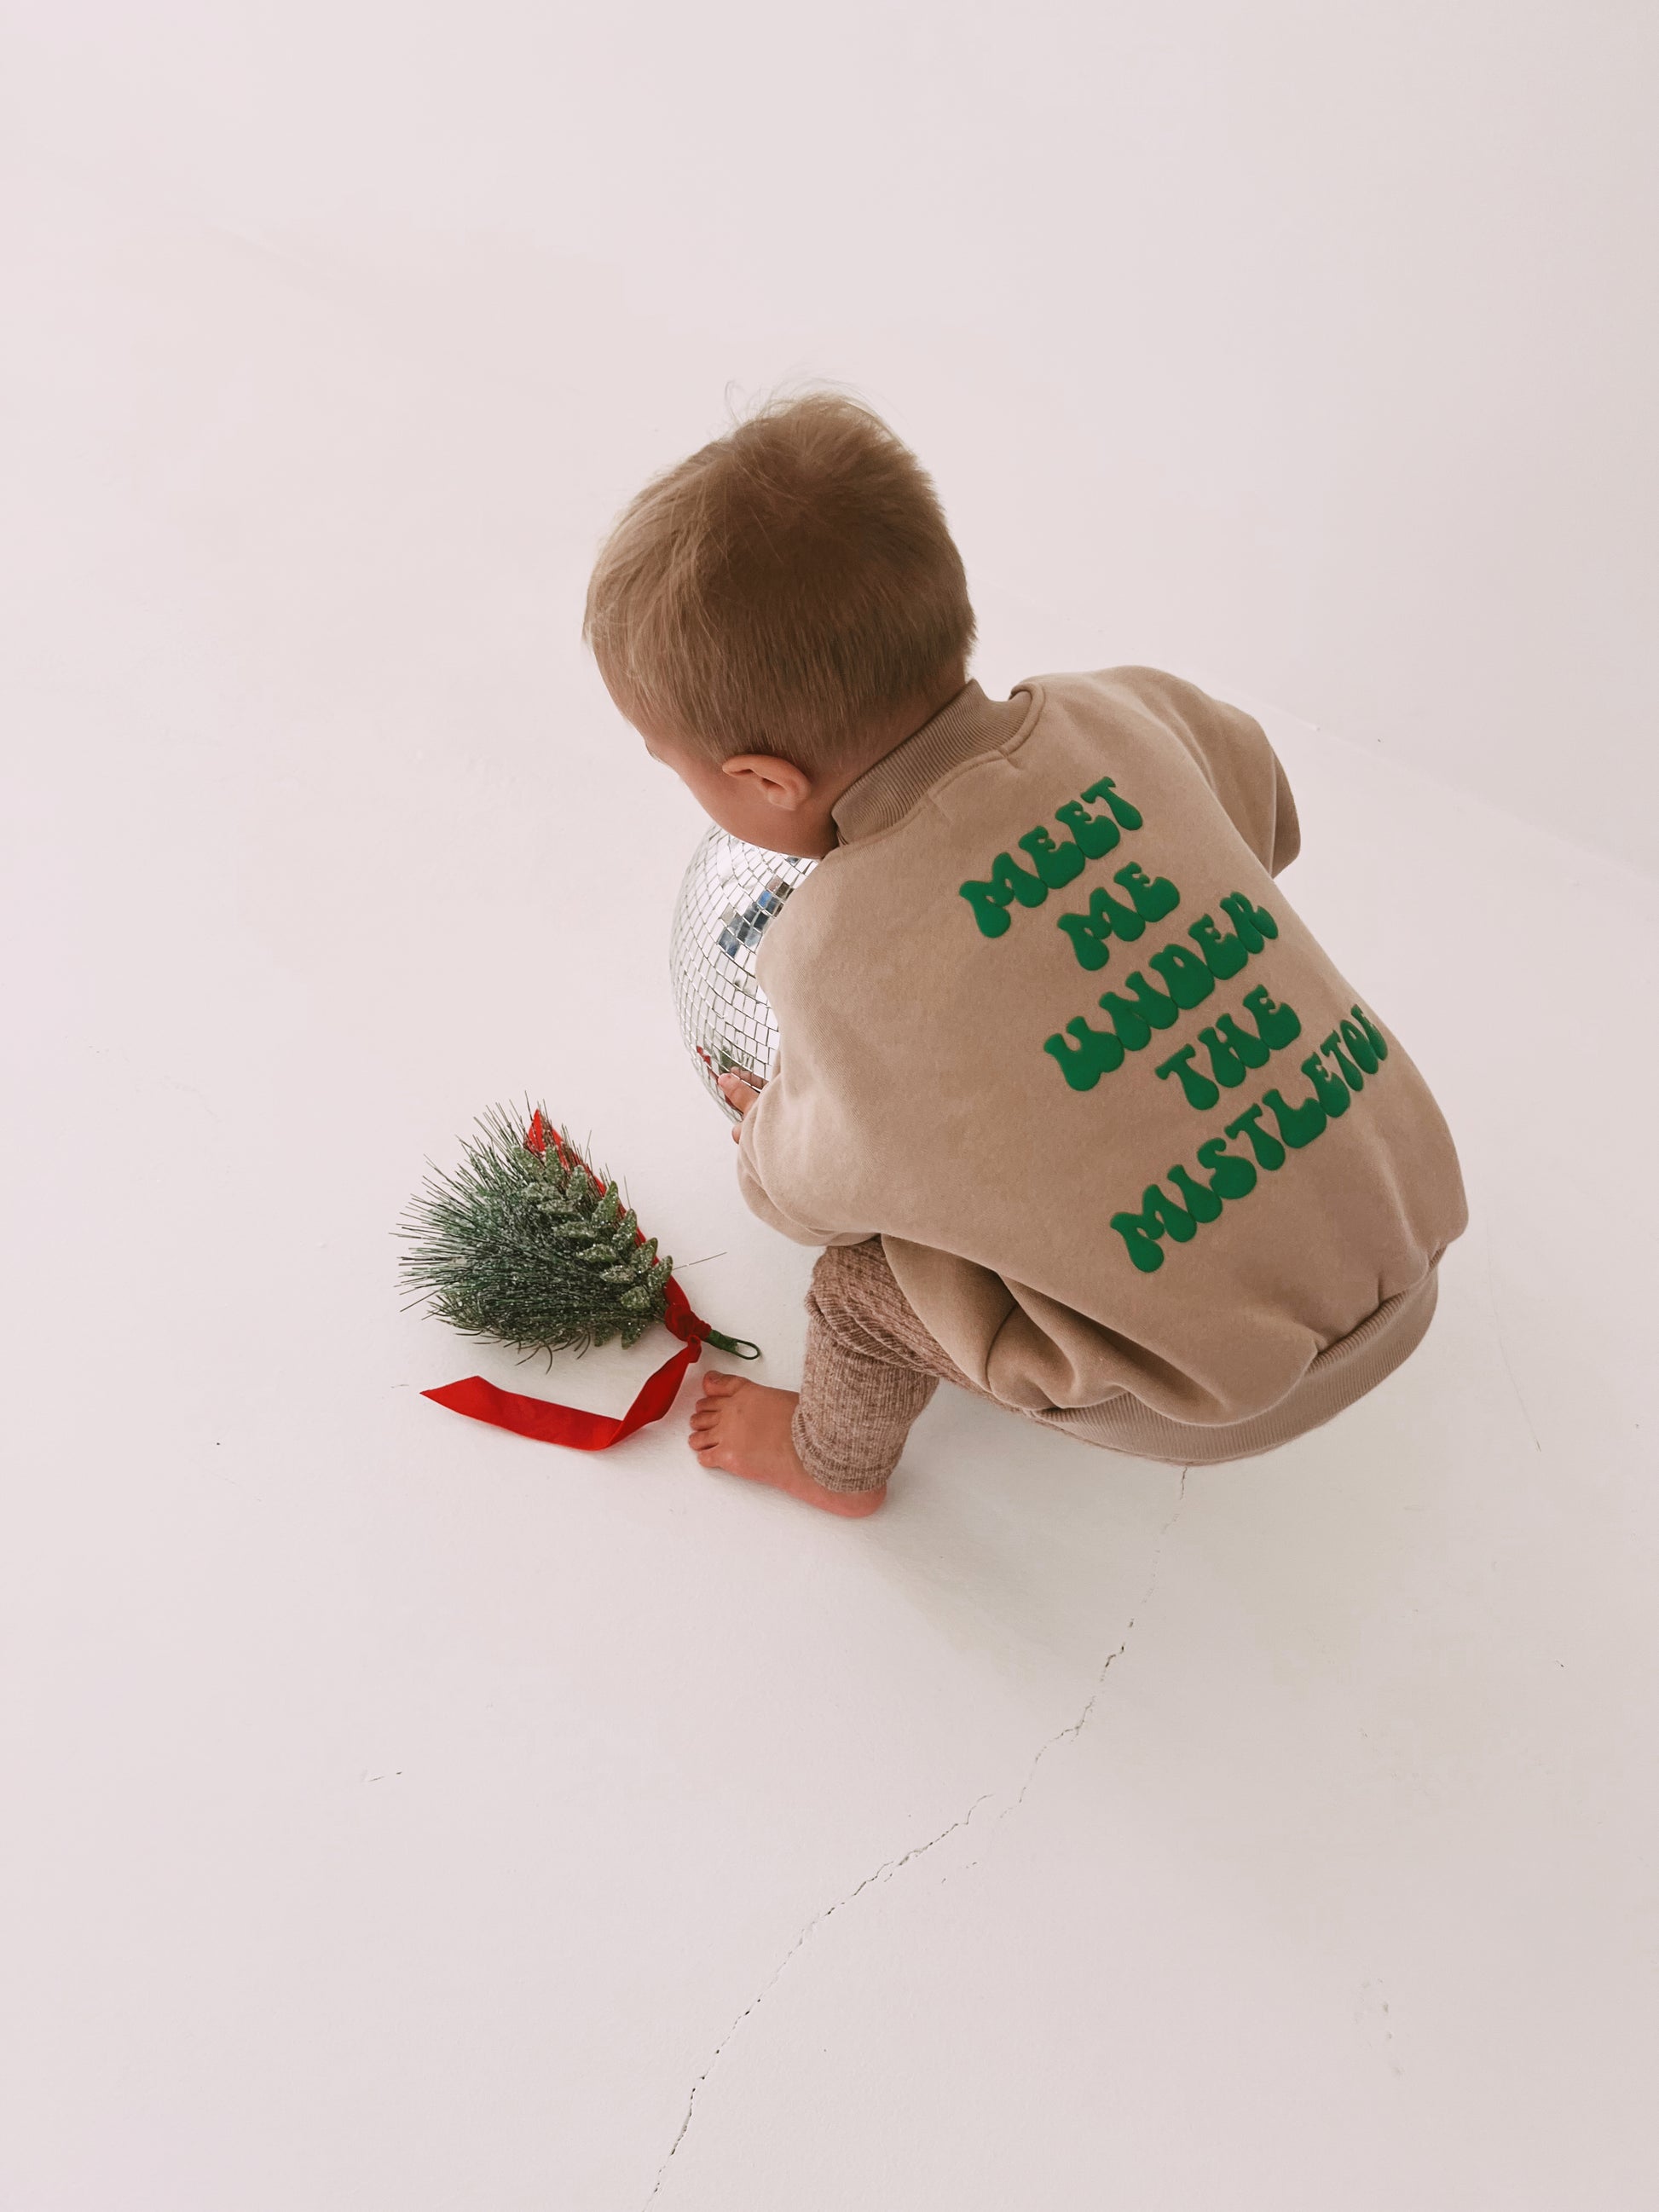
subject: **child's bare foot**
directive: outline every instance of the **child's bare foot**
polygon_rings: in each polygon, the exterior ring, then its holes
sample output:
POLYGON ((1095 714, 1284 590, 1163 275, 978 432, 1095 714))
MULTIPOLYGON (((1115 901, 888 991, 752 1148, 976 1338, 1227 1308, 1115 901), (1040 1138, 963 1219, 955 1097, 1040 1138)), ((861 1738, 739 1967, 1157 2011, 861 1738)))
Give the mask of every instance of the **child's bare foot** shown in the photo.
POLYGON ((761 1385, 723 1370, 711 1370, 704 1376, 701 1395, 692 1412, 689 1443, 704 1468, 721 1469, 781 1491, 834 1515, 860 1518, 876 1511, 885 1498, 885 1486, 867 1492, 838 1492, 825 1488, 810 1478, 794 1448, 790 1426, 799 1394, 761 1385))

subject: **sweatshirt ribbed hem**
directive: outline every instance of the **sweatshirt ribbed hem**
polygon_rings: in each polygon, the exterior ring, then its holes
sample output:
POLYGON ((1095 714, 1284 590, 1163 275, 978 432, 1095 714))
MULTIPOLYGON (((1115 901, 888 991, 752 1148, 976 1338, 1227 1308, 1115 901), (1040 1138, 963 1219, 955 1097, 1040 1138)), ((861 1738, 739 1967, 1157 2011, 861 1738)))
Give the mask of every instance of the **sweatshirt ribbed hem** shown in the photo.
POLYGON ((1428 1331, 1437 1298, 1437 1267, 1417 1288, 1385 1302, 1360 1328, 1317 1357, 1303 1379, 1278 1405, 1246 1420, 1218 1427, 1176 1422, 1126 1394, 1094 1407, 1036 1412, 1030 1417, 1103 1448, 1159 1462, 1190 1466, 1221 1463, 1264 1454, 1328 1422, 1376 1387, 1407 1358, 1428 1331))

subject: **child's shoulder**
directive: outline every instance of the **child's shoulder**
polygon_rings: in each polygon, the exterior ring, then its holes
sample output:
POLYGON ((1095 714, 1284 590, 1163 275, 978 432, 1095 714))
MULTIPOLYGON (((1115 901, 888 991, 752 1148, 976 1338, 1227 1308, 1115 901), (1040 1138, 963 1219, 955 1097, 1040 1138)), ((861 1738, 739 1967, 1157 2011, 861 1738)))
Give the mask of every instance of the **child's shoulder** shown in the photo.
POLYGON ((1021 679, 1017 688, 1085 712, 1091 711, 1105 719, 1152 715, 1178 728, 1239 720, 1258 728, 1252 717, 1206 691, 1197 683, 1165 669, 1142 664, 1126 664, 1091 670, 1049 672, 1021 679))
POLYGON ((1261 801, 1273 796, 1288 804, 1288 787, 1267 732, 1255 716, 1182 677, 1158 667, 1133 664, 1088 672, 1048 675, 1024 680, 1045 708, 1034 720, 1033 734, 1047 721, 1054 736, 1067 726, 1086 744, 1091 737, 1170 756, 1177 754, 1195 768, 1229 813, 1256 815, 1261 801))

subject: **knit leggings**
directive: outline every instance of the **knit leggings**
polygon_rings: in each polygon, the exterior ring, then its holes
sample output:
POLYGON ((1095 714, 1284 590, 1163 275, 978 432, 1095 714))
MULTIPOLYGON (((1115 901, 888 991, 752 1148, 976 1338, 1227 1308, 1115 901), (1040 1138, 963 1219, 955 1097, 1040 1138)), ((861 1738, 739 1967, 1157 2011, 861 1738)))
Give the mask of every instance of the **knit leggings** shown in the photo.
POLYGON ((908 1431, 944 1379, 984 1397, 927 1330, 900 1291, 877 1238, 856 1245, 827 1248, 815 1266, 806 1301, 809 1320, 801 1391, 792 1425, 794 1445, 809 1474, 824 1489, 845 1492, 878 1489, 886 1482, 900 1455, 908 1431))

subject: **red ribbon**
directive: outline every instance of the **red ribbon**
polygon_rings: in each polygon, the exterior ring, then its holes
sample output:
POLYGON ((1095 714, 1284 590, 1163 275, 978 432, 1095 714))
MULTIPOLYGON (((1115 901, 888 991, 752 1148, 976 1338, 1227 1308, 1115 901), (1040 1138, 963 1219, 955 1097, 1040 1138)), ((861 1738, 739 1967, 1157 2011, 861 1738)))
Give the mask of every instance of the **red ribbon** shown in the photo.
MULTIPOLYGON (((626 1413, 619 1418, 595 1413, 502 1389, 476 1375, 421 1395, 458 1413, 541 1442, 589 1451, 607 1449, 669 1412, 688 1369, 700 1358, 702 1341, 712 1334, 710 1327, 696 1316, 678 1283, 671 1275, 665 1282, 664 1325, 684 1342, 682 1347, 647 1380, 626 1413)), ((526 1148, 542 1155, 550 1140, 562 1162, 568 1167, 571 1156, 538 1109, 525 1138, 526 1148)), ((587 1170, 597 1188, 599 1180, 587 1170)))
POLYGON ((709 1327, 693 1314, 679 1285, 671 1276, 665 1286, 667 1303, 664 1325, 685 1342, 646 1381, 626 1413, 620 1417, 599 1414, 507 1391, 476 1375, 421 1395, 457 1413, 536 1440, 584 1450, 605 1450, 645 1425, 663 1417, 671 1408, 686 1371, 698 1358, 709 1327))

